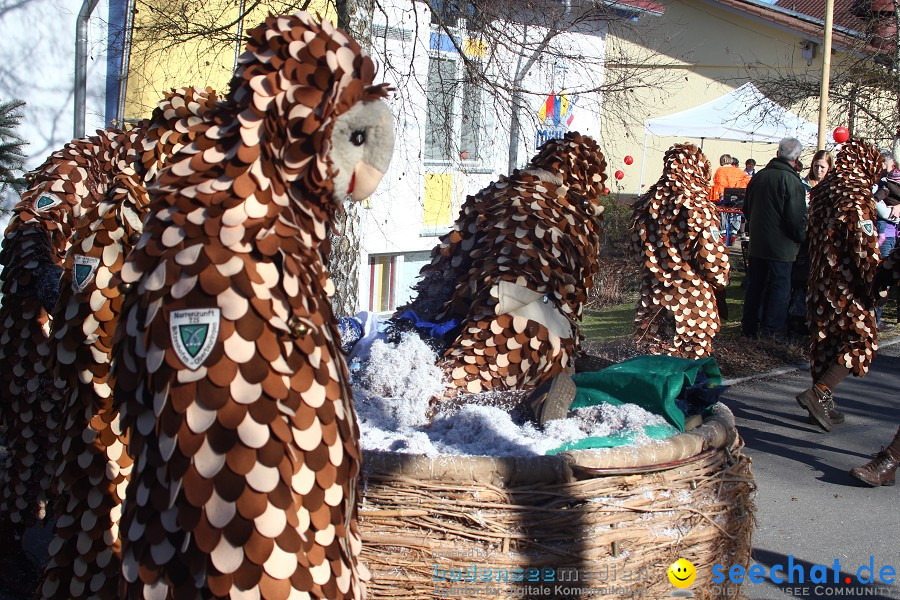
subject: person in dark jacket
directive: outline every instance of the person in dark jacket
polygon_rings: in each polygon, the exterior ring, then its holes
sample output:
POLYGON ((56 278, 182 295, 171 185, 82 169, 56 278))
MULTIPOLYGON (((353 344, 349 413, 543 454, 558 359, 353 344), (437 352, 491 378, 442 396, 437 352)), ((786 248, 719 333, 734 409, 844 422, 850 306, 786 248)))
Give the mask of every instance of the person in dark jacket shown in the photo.
POLYGON ((795 138, 786 138, 780 141, 776 157, 752 178, 746 192, 744 210, 750 233, 748 257, 748 278, 741 332, 746 336, 781 334, 785 327, 791 288, 791 269, 801 244, 806 238, 806 214, 805 191, 797 170, 803 145, 795 138))

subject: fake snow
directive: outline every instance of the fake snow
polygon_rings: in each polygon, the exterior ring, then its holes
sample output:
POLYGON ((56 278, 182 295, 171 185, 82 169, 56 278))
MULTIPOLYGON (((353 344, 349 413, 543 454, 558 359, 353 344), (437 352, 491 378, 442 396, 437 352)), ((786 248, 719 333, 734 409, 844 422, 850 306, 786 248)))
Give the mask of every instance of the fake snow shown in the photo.
POLYGON ((575 410, 570 418, 549 422, 543 431, 531 423, 516 424, 506 409, 468 404, 454 411, 438 412, 430 422, 427 414, 430 398, 441 394, 444 389, 441 369, 435 366, 437 359, 433 351, 414 334, 405 334, 397 345, 378 340, 373 343, 368 361, 362 365, 351 365, 356 410, 360 426, 360 439, 363 450, 381 450, 433 457, 451 455, 492 456, 527 456, 542 455, 567 443, 589 437, 600 437, 631 432, 637 433, 636 446, 656 442, 642 433, 645 425, 665 424, 665 419, 636 405, 602 405, 575 410))

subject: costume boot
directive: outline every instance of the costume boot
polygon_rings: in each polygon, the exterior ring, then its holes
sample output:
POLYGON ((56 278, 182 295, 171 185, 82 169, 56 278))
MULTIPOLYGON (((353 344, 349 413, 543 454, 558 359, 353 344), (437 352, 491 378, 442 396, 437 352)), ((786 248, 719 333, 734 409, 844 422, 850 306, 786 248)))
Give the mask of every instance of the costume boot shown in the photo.
MULTIPOLYGON (((844 413, 839 410, 833 397, 833 394, 828 394, 825 399, 825 403, 829 418, 835 425, 844 423, 845 419, 844 413)), ((813 417, 809 416, 807 421, 815 425, 818 424, 813 417)))
POLYGON ((826 432, 830 432, 833 428, 834 424, 829 415, 829 407, 834 405, 831 391, 826 387, 815 383, 813 386, 795 397, 799 405, 807 410, 813 422, 826 432))
POLYGON ((873 460, 861 467, 857 467, 850 470, 850 475, 872 487, 883 486, 893 486, 895 482, 895 474, 900 462, 900 427, 891 443, 876 454, 873 460))
POLYGON ((576 394, 576 384, 568 373, 562 372, 556 376, 550 381, 535 389, 528 401, 537 423, 542 427, 549 421, 559 419, 565 419, 576 394))

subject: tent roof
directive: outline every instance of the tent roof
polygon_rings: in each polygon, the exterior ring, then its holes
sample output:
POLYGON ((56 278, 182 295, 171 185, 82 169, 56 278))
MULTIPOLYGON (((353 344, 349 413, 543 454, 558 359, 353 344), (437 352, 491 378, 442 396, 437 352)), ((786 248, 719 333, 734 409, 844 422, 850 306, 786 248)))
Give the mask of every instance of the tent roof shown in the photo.
POLYGON ((752 83, 748 82, 731 92, 712 101, 681 112, 646 121, 646 133, 659 136, 687 137, 741 141, 777 142, 786 137, 795 137, 806 146, 814 146, 817 142, 818 133, 816 125, 798 116, 764 96, 752 83))

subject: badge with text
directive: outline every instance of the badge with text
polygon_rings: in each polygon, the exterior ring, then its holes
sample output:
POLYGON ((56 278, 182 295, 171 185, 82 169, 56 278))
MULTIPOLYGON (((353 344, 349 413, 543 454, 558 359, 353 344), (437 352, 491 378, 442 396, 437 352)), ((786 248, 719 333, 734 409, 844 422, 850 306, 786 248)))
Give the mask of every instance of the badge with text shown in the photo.
POLYGON ((62 200, 54 194, 48 193, 41 193, 34 202, 34 209, 37 211, 43 211, 62 204, 62 200))
POLYGON ((197 370, 212 351, 217 339, 220 322, 220 309, 216 308, 196 309, 174 311, 170 314, 169 323, 170 334, 174 350, 179 359, 191 370, 197 370))
POLYGON ((91 257, 75 254, 73 258, 72 288, 74 292, 79 293, 83 291, 94 279, 100 263, 100 258, 96 257, 91 257))
POLYGON ((862 230, 865 234, 870 236, 874 234, 875 229, 871 220, 860 220, 860 226, 862 230))

